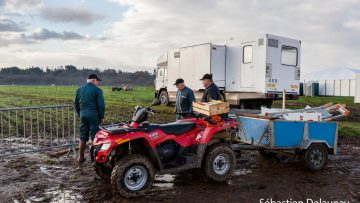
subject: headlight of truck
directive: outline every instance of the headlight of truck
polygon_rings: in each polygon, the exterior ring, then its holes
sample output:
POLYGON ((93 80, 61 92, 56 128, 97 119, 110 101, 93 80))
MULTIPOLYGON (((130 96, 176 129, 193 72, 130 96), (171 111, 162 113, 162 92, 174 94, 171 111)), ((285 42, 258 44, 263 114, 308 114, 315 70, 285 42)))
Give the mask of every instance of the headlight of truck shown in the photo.
POLYGON ((100 150, 105 151, 109 149, 110 147, 110 143, 106 143, 102 145, 100 150))

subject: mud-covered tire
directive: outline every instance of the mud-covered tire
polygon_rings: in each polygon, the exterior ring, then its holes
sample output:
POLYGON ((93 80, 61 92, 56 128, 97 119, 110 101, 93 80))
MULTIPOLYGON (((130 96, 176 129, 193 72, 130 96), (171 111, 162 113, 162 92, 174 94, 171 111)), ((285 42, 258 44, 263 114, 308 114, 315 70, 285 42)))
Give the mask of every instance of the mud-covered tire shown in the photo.
POLYGON ((305 152, 302 156, 302 162, 305 167, 311 171, 316 171, 324 169, 326 166, 328 158, 328 151, 326 147, 322 144, 312 144, 305 152))
POLYGON ((111 175, 111 182, 113 190, 123 196, 127 198, 143 196, 150 188, 152 184, 154 177, 154 168, 152 162, 146 157, 142 155, 133 154, 125 157, 116 163, 111 175), (132 179, 135 175, 137 180, 132 179), (137 184, 138 180, 140 182, 137 184))
POLYGON ((213 181, 217 182, 221 182, 225 181, 229 178, 230 178, 233 173, 235 167, 236 161, 235 154, 233 150, 231 148, 224 144, 216 144, 210 148, 205 157, 202 168, 208 178, 213 181))
POLYGON ((93 167, 95 171, 95 172, 101 179, 109 181, 111 177, 111 170, 107 169, 106 169, 103 167, 96 164, 94 164, 93 167))
POLYGON ((159 96, 160 102, 161 100, 161 105, 166 106, 170 105, 169 104, 169 99, 168 92, 166 91, 162 91, 159 96))

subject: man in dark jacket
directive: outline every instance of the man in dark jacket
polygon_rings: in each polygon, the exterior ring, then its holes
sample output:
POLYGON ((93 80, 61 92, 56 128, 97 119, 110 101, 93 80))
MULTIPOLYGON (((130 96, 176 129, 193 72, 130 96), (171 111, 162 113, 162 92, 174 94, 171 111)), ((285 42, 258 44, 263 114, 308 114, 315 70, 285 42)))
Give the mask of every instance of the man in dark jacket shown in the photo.
POLYGON ((202 80, 202 83, 205 89, 204 93, 203 94, 203 98, 202 96, 201 102, 209 102, 212 100, 221 100, 221 97, 219 89, 213 82, 212 78, 212 74, 206 74, 199 80, 202 80))
POLYGON ((98 87, 100 83, 101 79, 95 74, 90 74, 87 79, 87 83, 79 88, 76 93, 75 102, 75 108, 77 113, 80 118, 80 134, 79 153, 78 162, 81 163, 85 161, 84 154, 86 143, 89 139, 93 140, 96 133, 100 130, 99 126, 104 119, 105 110, 105 106, 103 94, 102 90, 98 87))
POLYGON ((184 81, 184 80, 180 78, 178 79, 177 79, 174 85, 177 87, 178 91, 177 90, 176 101, 176 113, 180 113, 176 115, 176 118, 179 119, 182 117, 181 113, 192 113, 193 111, 192 107, 192 103, 195 101, 195 97, 193 91, 189 88, 185 86, 184 81))

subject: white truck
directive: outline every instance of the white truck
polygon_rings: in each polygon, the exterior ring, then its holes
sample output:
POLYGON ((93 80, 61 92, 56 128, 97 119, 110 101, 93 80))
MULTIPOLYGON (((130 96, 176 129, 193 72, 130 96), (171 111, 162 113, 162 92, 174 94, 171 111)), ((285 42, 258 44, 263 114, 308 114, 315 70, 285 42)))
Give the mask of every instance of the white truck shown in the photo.
POLYGON ((159 99, 163 105, 167 105, 171 102, 175 102, 177 89, 173 84, 178 77, 184 79, 186 85, 194 91, 197 101, 199 101, 204 90, 200 79, 204 74, 209 73, 213 74, 213 81, 219 88, 224 99, 237 108, 256 109, 263 105, 271 107, 273 100, 282 98, 282 94, 285 89, 287 99, 297 99, 299 92, 300 68, 300 59, 301 41, 293 39, 267 34, 257 38, 245 41, 239 40, 231 40, 222 44, 218 44, 208 43, 183 47, 176 49, 170 50, 158 58, 157 63, 155 85, 156 90, 155 97, 159 99))

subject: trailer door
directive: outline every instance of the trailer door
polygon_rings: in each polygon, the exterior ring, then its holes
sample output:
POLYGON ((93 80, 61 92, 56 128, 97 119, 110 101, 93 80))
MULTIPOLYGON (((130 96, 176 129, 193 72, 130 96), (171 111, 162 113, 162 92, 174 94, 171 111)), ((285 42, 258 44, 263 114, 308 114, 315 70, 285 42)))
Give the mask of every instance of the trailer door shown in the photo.
POLYGON ((243 89, 243 87, 249 88, 247 87, 253 87, 254 85, 255 70, 254 61, 254 42, 249 42, 242 44, 242 60, 240 72, 240 85, 243 89))

